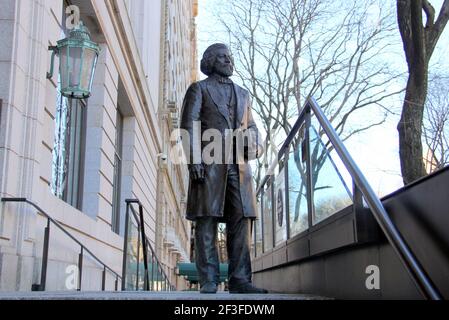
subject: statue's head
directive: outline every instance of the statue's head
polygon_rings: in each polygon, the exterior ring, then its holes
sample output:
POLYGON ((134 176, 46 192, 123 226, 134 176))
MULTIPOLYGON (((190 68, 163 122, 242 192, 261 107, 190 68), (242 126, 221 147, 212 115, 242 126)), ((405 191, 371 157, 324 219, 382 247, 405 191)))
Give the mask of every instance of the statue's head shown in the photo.
POLYGON ((229 77, 233 75, 234 67, 234 61, 227 46, 221 43, 217 43, 208 47, 204 53, 201 62, 201 70, 205 75, 209 76, 213 74, 217 74, 224 77, 229 77))

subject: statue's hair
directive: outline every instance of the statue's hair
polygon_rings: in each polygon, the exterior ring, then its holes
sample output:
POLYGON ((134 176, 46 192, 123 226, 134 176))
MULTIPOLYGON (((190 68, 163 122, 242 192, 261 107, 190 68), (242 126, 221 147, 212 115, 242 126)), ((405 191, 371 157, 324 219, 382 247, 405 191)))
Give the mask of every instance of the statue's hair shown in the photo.
POLYGON ((213 72, 214 65, 216 60, 216 50, 223 48, 228 49, 228 48, 225 44, 221 43, 215 43, 207 48, 203 55, 200 68, 203 73, 208 76, 210 76, 213 72))

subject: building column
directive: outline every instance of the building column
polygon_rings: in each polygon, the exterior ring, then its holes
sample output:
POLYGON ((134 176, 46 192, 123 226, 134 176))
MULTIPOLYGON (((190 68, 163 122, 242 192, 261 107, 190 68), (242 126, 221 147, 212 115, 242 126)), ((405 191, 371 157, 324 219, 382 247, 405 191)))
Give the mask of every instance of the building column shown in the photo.
MULTIPOLYGON (((0 97, 3 101, 1 113, 0 140, 0 197, 23 197, 36 202, 39 197, 38 187, 39 181, 41 156, 39 151, 42 139, 42 123, 45 101, 46 75, 49 57, 48 50, 48 40, 44 31, 44 22, 48 14, 43 0, 0 0, 0 40, 3 45, 0 48, 0 97)), ((12 203, 8 204, 0 204, 0 291, 11 290, 29 291, 33 280, 35 247, 34 242, 36 212, 26 205, 12 203)))
POLYGON ((100 44, 101 50, 93 83, 92 90, 92 95, 88 101, 86 140, 86 159, 84 177, 83 206, 83 212, 91 217, 100 219, 111 226, 112 220, 112 212, 115 147, 117 103, 118 79, 118 73, 111 56, 107 44, 100 44))

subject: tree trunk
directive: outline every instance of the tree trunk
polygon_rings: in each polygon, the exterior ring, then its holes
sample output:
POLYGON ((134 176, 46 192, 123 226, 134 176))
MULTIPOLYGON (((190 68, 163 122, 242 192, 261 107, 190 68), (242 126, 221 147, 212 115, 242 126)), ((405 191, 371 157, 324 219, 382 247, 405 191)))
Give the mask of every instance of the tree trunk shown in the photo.
POLYGON ((406 94, 403 106, 402 115, 398 125, 399 137, 399 148, 401 168, 404 184, 408 184, 426 175, 425 166, 423 160, 422 131, 424 104, 427 96, 428 80, 428 70, 429 62, 438 40, 442 33, 449 19, 449 0, 444 0, 443 4, 437 19, 435 21, 435 10, 428 0, 397 0, 397 11, 399 28, 403 42, 409 73, 409 77, 406 89, 406 94), (423 11, 426 19, 425 26, 423 24, 423 11))
POLYGON ((403 106, 401 118, 398 125, 399 139, 399 148, 401 168, 404 184, 406 185, 426 175, 425 165, 423 161, 422 130, 422 125, 424 109, 424 105, 427 94, 427 66, 424 81, 417 81, 415 74, 410 74, 406 90, 406 94, 403 106))

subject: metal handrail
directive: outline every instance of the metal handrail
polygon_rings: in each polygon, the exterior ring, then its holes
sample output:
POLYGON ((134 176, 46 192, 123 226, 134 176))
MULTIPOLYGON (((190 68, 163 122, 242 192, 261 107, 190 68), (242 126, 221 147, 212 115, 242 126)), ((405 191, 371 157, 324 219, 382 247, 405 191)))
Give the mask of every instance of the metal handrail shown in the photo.
POLYGON ((297 132, 306 119, 305 115, 312 110, 323 129, 352 178, 355 184, 363 195, 377 222, 384 233, 387 239, 419 290, 427 299, 438 300, 443 298, 428 276, 423 269, 416 257, 412 252, 390 218, 382 203, 375 193, 349 153, 335 130, 316 101, 311 97, 309 97, 298 119, 284 144, 281 149, 277 158, 270 167, 270 169, 258 188, 258 193, 262 190, 265 184, 269 179, 297 132))
POLYGON ((78 290, 81 290, 81 281, 82 269, 83 255, 85 250, 96 261, 103 266, 102 285, 102 290, 105 291, 105 273, 107 269, 116 276, 115 286, 115 290, 117 290, 118 284, 118 280, 122 279, 120 275, 107 265, 93 253, 69 232, 58 222, 54 219, 41 208, 37 205, 31 201, 25 198, 1 198, 1 202, 5 202, 26 203, 30 205, 47 218, 47 226, 45 232, 43 254, 43 265, 41 271, 41 282, 38 288, 41 291, 45 291, 47 266, 48 258, 50 222, 56 226, 66 235, 79 245, 81 249, 81 253, 79 255, 79 277, 78 282, 79 287, 78 290))
MULTIPOLYGON (((151 273, 152 284, 151 291, 154 291, 153 283, 154 285, 154 261, 157 267, 156 274, 159 273, 163 276, 165 290, 173 291, 175 287, 171 284, 165 271, 162 267, 162 264, 158 258, 145 232, 145 224, 143 214, 143 206, 139 199, 125 199, 126 207, 126 216, 125 220, 128 221, 129 217, 129 211, 131 211, 138 228, 140 236, 138 240, 142 242, 143 249, 145 274, 144 281, 145 290, 150 290, 149 283, 150 283, 147 256, 148 258, 148 248, 151 253, 152 268, 151 273), (139 213, 138 215, 132 205, 136 203, 139 207, 139 213)), ((122 275, 123 280, 122 283, 122 290, 125 290, 126 282, 126 272, 127 266, 126 262, 127 248, 128 226, 126 221, 125 229, 124 248, 122 275)), ((140 260, 139 256, 137 260, 140 260)))
MULTIPOLYGON (((127 202, 132 203, 137 203, 139 206, 139 213, 140 221, 140 223, 138 218, 137 220, 137 215, 134 208, 131 205, 130 208, 137 222, 140 226, 141 234, 144 236, 145 242, 148 246, 150 250, 152 255, 152 259, 154 259, 164 278, 168 283, 171 288, 173 288, 173 287, 168 279, 168 277, 166 273, 162 268, 162 264, 158 258, 155 251, 152 246, 150 241, 147 236, 144 230, 144 229, 143 207, 139 200, 135 199, 132 200, 127 200, 127 202)), ((145 253, 146 249, 145 251, 144 249, 144 255, 145 253)), ((153 274, 153 270, 152 268, 152 272, 153 274)), ((148 284, 148 279, 147 282, 148 284)))
MULTIPOLYGON (((152 246, 150 241, 145 233, 143 231, 143 233, 145 236, 145 241, 149 248, 153 258, 154 256, 155 261, 158 266, 162 266, 162 264, 158 258, 155 251, 152 246)), ((165 271, 166 270, 161 269, 161 273, 163 274, 164 278, 168 280, 168 277, 165 271)), ((137 215, 134 208, 131 205, 131 211, 132 211, 135 218, 137 217, 137 215)), ((142 220, 140 221, 143 221, 143 217, 141 217, 142 220)), ((138 220, 139 225, 141 225, 139 222, 138 220)), ((139 205, 139 209, 141 208, 139 205)), ((143 230, 142 228, 141 226, 141 230, 143 230)), ((172 286, 171 283, 170 286, 172 286)))

